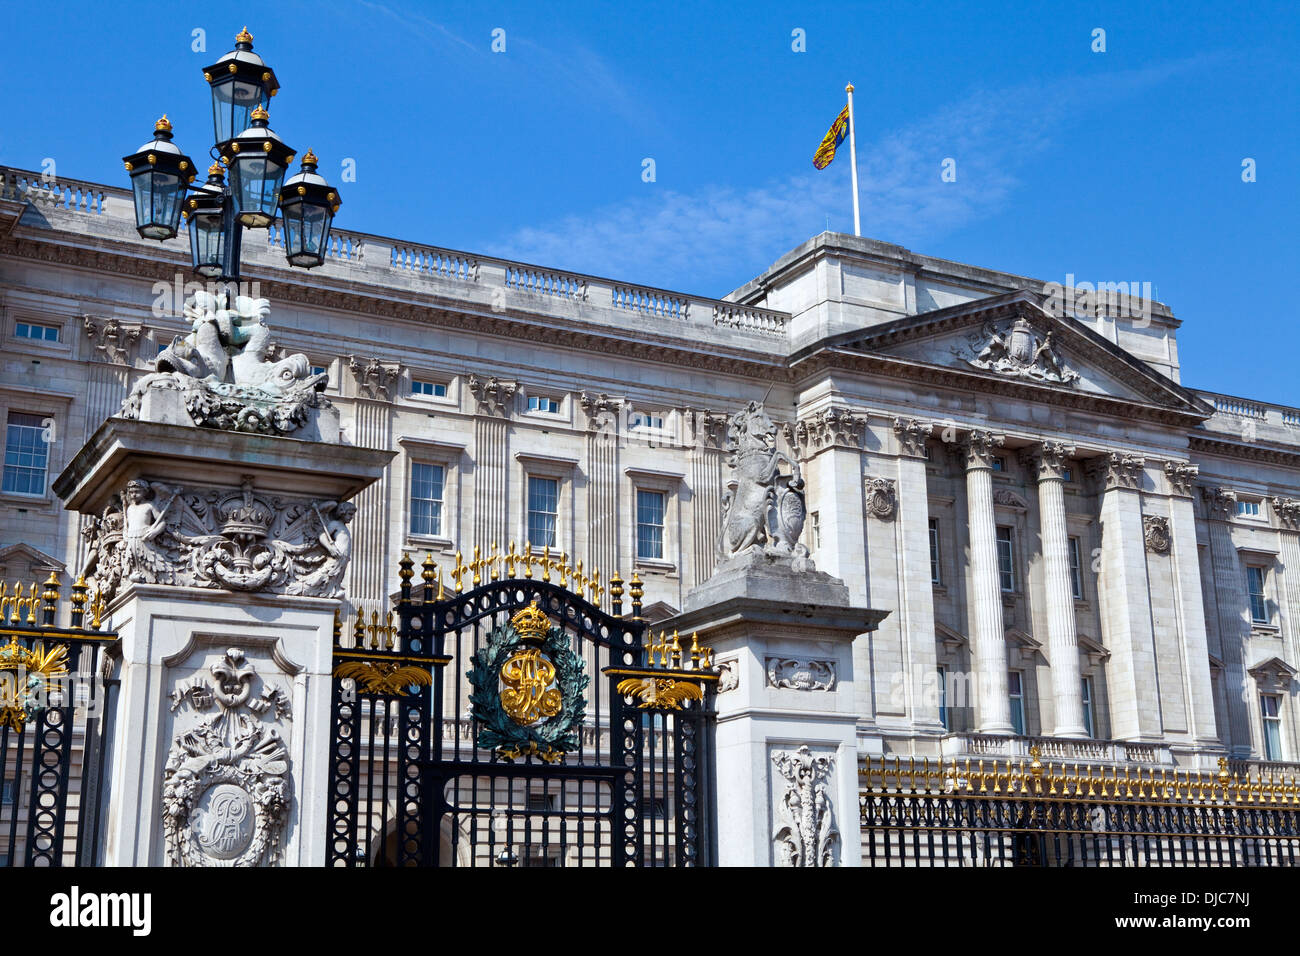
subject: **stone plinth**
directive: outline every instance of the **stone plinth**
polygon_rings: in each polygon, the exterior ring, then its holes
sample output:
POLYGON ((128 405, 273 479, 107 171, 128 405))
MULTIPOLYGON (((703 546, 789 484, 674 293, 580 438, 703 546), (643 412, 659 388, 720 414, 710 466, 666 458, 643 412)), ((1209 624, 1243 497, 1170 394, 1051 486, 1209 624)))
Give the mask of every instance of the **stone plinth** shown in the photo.
POLYGON ((119 685, 108 714, 107 806, 101 810, 102 857, 108 865, 250 866, 324 864, 333 625, 351 552, 351 498, 381 477, 394 452, 181 425, 114 418, 107 420, 54 483, 69 508, 89 515, 87 575, 107 600, 107 623, 121 638, 105 668, 119 685))
POLYGON ((715 662, 722 670, 717 699, 718 851, 721 866, 858 865, 861 857, 857 802, 857 709, 854 702, 853 639, 876 628, 887 613, 850 606, 845 584, 827 574, 793 571, 789 564, 760 557, 727 567, 687 596, 688 610, 670 623, 682 633, 698 632, 700 642, 713 648, 715 662), (811 806, 815 812, 801 813, 800 806, 811 806))

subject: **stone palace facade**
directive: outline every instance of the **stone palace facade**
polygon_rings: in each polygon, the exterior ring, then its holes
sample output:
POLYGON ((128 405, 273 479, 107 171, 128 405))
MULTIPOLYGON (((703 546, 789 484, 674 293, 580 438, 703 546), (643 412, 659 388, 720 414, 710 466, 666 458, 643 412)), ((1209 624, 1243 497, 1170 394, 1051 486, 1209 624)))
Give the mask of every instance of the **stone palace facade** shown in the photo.
MULTIPOLYGON (((802 539, 816 568, 843 579, 854 604, 889 612, 877 630, 855 641, 851 675, 830 660, 771 661, 771 685, 820 693, 852 680, 860 754, 1020 758, 1035 744, 1053 760, 1213 768, 1222 755, 1236 761, 1300 761, 1300 718, 1294 677, 1300 664, 1300 411, 1182 386, 1174 316, 1165 306, 1116 295, 1053 297, 1041 281, 922 256, 886 243, 825 232, 785 255, 749 284, 718 300, 335 229, 326 265, 309 273, 285 266, 276 232, 245 244, 245 280, 272 303, 276 354, 304 353, 324 373, 348 443, 397 452, 383 479, 359 496, 345 590, 359 609, 382 608, 395 590, 401 553, 430 553, 440 563, 525 543, 644 580, 647 616, 668 621, 714 569, 727 469, 727 416, 757 400, 778 424, 780 449, 803 466, 809 515, 802 539)), ((25 581, 79 568, 87 558, 80 517, 63 509, 50 483, 187 325, 180 315, 189 280, 187 243, 139 240, 126 190, 0 169, 0 416, 6 446, 0 504, 0 578, 25 581)))

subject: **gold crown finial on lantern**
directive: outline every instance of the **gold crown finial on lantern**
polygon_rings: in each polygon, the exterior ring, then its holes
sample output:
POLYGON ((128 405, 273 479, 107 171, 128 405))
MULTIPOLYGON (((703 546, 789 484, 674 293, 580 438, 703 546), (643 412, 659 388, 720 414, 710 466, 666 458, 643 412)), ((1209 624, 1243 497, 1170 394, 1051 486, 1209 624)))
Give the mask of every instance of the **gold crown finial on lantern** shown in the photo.
POLYGON ((269 112, 260 105, 251 112, 251 119, 255 121, 260 120, 264 121, 269 119, 269 112))
POLYGON ((155 132, 170 132, 173 127, 166 114, 165 114, 157 120, 155 126, 155 132))
POLYGON ((549 618, 538 607, 535 598, 527 608, 522 609, 511 617, 511 624, 522 640, 532 640, 541 641, 548 635, 553 625, 549 618))
POLYGON ((219 176, 224 178, 224 171, 219 162, 214 161, 208 169, 208 176, 219 176))
POLYGON ((308 164, 315 165, 318 163, 318 158, 312 149, 308 148, 302 159, 303 166, 308 164))
POLYGON ((236 37, 236 43, 252 43, 254 38, 248 30, 246 26, 244 26, 236 37))

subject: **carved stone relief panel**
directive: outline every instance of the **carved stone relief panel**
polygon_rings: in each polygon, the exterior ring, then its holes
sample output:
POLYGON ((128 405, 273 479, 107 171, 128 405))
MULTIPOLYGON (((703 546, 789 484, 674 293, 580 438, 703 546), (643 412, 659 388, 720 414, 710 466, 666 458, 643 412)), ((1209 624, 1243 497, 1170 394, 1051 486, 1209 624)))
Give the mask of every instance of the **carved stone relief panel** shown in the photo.
POLYGON ((794 749, 780 749, 773 752, 771 758, 775 771, 771 776, 774 788, 773 800, 774 820, 774 864, 779 867, 831 867, 839 865, 840 834, 836 824, 833 800, 835 757, 834 753, 815 753, 807 744, 794 749))
POLYGON ((1147 550, 1164 555, 1170 551, 1170 535, 1169 518, 1161 516, 1148 515, 1143 517, 1144 538, 1147 550))
POLYGON ((833 660, 799 659, 791 658, 767 658, 765 669, 769 686, 782 689, 791 689, 809 691, 831 691, 835 689, 837 678, 836 665, 833 660))

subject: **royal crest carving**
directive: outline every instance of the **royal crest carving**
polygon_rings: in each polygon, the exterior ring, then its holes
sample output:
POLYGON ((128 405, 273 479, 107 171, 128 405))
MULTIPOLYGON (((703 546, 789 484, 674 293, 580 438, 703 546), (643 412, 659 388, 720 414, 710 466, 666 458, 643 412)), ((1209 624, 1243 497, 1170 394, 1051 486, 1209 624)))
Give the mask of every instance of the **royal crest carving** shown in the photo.
POLYGON ((1169 518, 1162 516, 1148 515, 1143 517, 1144 538, 1147 550, 1161 554, 1167 554, 1170 549, 1170 533, 1169 518))
POLYGON ((835 822, 833 803, 828 787, 833 780, 835 758, 831 755, 815 755, 806 744, 794 752, 780 751, 773 754, 772 761, 778 773, 787 782, 777 801, 775 811, 777 825, 774 835, 776 867, 837 867, 840 836, 835 822))
POLYGON ((107 600, 126 582, 335 597, 342 596, 342 578, 351 556, 351 532, 348 526, 357 509, 351 502, 296 499, 254 491, 252 477, 245 476, 240 489, 190 488, 132 479, 101 513, 86 524, 89 556, 83 572, 107 600))
POLYGON ((91 340, 97 353, 108 363, 118 365, 130 365, 129 350, 141 339, 142 329, 140 323, 123 323, 116 318, 99 319, 87 314, 82 316, 84 329, 91 340))
POLYGON ((1023 317, 1012 321, 986 323, 981 333, 970 336, 967 347, 954 349, 954 353, 974 367, 1008 376, 1043 382, 1071 384, 1079 378, 1079 374, 1067 366, 1054 344, 1054 331, 1042 333, 1023 317))
POLYGON ((271 359, 271 331, 261 320, 270 312, 267 300, 238 295, 231 303, 225 295, 198 291, 186 303, 183 316, 191 322, 192 332, 176 339, 155 358, 155 372, 141 377, 122 405, 121 416, 130 419, 140 418, 151 393, 176 392, 190 424, 225 430, 273 435, 288 435, 307 423, 313 410, 332 407, 322 393, 327 383, 327 373, 313 374, 308 356, 298 353, 277 361, 271 359))
POLYGON ((803 488, 804 483, 799 465, 774 447, 777 428, 760 403, 751 401, 745 409, 732 416, 728 425, 729 455, 727 462, 732 469, 732 486, 724 493, 722 505, 722 525, 718 543, 718 558, 723 561, 759 549, 765 554, 792 559, 796 570, 812 569, 806 547, 798 542, 806 516, 803 488), (790 468, 790 474, 781 474, 782 463, 790 468))
POLYGON ((897 499, 896 484, 894 480, 885 478, 866 476, 865 481, 866 503, 867 514, 881 520, 891 520, 897 512, 897 499))
POLYGON ((1016 492, 1006 488, 999 488, 993 492, 993 501, 995 505, 1023 512, 1028 511, 1028 505, 1025 499, 1016 492))
POLYGON ((768 685, 780 689, 789 689, 805 691, 831 691, 835 689, 837 679, 836 666, 833 660, 781 658, 768 658, 766 662, 766 673, 768 685))
POLYGON ((163 776, 163 823, 169 864, 180 867, 234 867, 273 866, 281 863, 281 842, 292 794, 288 749, 269 716, 279 723, 291 719, 289 698, 282 689, 266 687, 258 698, 253 696, 254 667, 246 662, 241 648, 231 648, 210 667, 211 681, 197 678, 172 693, 172 712, 186 706, 200 713, 215 707, 218 711, 173 738, 163 776))
POLYGON ((494 376, 484 379, 472 373, 467 380, 467 385, 476 402, 476 412, 480 414, 500 416, 508 415, 511 403, 518 389, 518 383, 503 381, 494 376))
POLYGON ((391 401, 393 386, 401 376, 402 364, 395 362, 384 362, 374 357, 367 360, 360 360, 354 356, 349 356, 349 368, 355 379, 359 393, 375 400, 391 401))

